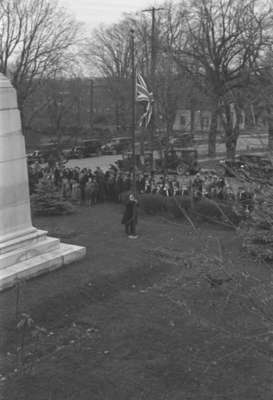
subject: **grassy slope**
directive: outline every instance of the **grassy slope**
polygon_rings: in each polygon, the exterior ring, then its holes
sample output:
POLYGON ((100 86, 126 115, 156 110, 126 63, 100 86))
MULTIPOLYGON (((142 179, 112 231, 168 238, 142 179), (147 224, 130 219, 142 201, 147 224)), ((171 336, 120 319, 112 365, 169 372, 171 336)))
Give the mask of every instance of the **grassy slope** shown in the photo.
MULTIPOLYGON (((37 219, 34 225, 63 237, 64 241, 87 246, 87 256, 83 261, 28 282, 22 287, 21 300, 21 311, 29 312, 35 321, 53 333, 42 339, 34 353, 32 372, 20 377, 17 372, 3 383, 3 399, 25 399, 29 400, 56 399, 120 399, 205 399, 271 400, 273 395, 272 378, 272 361, 271 322, 264 314, 270 304, 263 304, 262 311, 255 306, 270 288, 271 272, 266 266, 258 266, 241 252, 240 245, 233 232, 221 230, 217 227, 203 226, 196 235, 187 224, 173 224, 159 218, 142 216, 138 228, 140 238, 135 241, 128 240, 123 233, 123 227, 120 223, 122 209, 115 205, 100 205, 92 209, 82 208, 77 214, 65 218, 37 219), (219 276, 231 276, 233 280, 213 289, 205 278, 208 271, 219 276), (219 256, 223 256, 225 263, 219 262, 219 256)), ((14 326, 15 290, 11 289, 0 295, 3 373, 14 367, 15 339, 14 326), (12 354, 6 357, 7 350, 12 354)), ((28 345, 28 351, 34 352, 31 340, 28 345)))

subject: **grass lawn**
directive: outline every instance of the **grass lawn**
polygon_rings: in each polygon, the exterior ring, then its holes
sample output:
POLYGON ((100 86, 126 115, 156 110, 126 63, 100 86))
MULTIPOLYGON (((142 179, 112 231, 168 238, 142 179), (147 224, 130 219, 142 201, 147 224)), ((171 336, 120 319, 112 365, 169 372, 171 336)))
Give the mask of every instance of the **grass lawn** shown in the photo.
POLYGON ((130 240, 125 236, 121 222, 122 206, 107 203, 93 208, 79 208, 77 213, 68 217, 35 218, 34 225, 70 243, 86 245, 88 254, 82 261, 24 283, 20 286, 19 311, 29 313, 36 324, 47 329, 36 339, 26 334, 24 341, 24 368, 15 352, 22 340, 22 334, 16 330, 16 287, 0 293, 1 327, 1 368, 0 383, 2 400, 19 400, 147 400, 272 400, 273 396, 273 294, 272 270, 269 265, 260 265, 243 252, 235 232, 203 223, 195 232, 187 222, 176 223, 160 217, 140 216, 138 228, 139 240, 130 240))

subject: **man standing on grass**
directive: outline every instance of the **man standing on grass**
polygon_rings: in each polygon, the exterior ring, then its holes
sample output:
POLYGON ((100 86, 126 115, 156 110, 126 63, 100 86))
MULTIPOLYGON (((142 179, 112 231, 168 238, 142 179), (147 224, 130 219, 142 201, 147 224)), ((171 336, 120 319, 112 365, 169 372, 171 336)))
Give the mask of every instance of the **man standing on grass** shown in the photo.
POLYGON ((128 236, 128 238, 133 239, 137 239, 136 231, 137 217, 137 210, 138 202, 134 195, 134 194, 131 193, 127 202, 126 205, 125 211, 122 220, 122 224, 126 225, 125 226, 125 231, 128 236))

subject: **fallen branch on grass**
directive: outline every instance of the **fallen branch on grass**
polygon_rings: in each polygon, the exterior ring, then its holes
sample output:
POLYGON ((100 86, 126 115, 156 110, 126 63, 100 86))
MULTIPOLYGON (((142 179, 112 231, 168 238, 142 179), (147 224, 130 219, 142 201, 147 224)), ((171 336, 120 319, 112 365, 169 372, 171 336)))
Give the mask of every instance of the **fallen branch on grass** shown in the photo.
POLYGON ((217 220, 213 218, 207 216, 203 214, 201 214, 195 211, 192 211, 192 214, 196 215, 197 217, 201 217, 205 219, 210 222, 212 222, 219 225, 227 227, 232 228, 235 230, 238 228, 233 224, 229 224, 222 221, 217 220))
POLYGON ((236 349, 231 352, 208 363, 208 364, 204 370, 203 369, 203 373, 205 373, 210 369, 212 365, 216 365, 220 362, 229 358, 235 354, 238 354, 241 359, 244 355, 246 355, 249 350, 255 347, 255 344, 252 343, 252 344, 245 345, 238 349, 236 349))
POLYGON ((216 201, 215 201, 211 199, 212 200, 210 200, 215 207, 219 210, 221 214, 224 219, 225 220, 236 230, 237 228, 226 214, 216 201))
POLYGON ((174 200, 178 208, 182 213, 187 220, 190 224, 195 232, 196 234, 197 232, 197 230, 193 222, 187 213, 186 210, 179 205, 175 197, 174 196, 174 200))

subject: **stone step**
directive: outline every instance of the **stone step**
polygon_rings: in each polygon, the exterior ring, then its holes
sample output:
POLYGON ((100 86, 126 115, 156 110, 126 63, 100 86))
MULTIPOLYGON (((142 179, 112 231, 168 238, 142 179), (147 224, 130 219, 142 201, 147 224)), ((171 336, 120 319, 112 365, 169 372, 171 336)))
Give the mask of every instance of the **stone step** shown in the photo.
POLYGON ((33 228, 35 229, 34 231, 29 233, 22 236, 20 235, 16 237, 6 241, 2 243, 0 243, 0 254, 3 254, 17 249, 20 248, 28 247, 36 243, 45 239, 47 234, 47 231, 40 230, 33 228))
POLYGON ((28 244, 26 247, 22 247, 13 251, 8 252, 0 255, 0 270, 6 268, 10 266, 40 255, 44 253, 50 252, 59 248, 60 244, 60 240, 58 238, 50 237, 43 237, 43 240, 38 240, 36 243, 32 241, 25 242, 25 245, 28 244))
POLYGON ((20 280, 27 280, 54 270, 63 266, 71 263, 84 257, 86 253, 86 248, 74 245, 60 243, 59 248, 54 250, 37 256, 0 270, 0 291, 13 286, 20 280))

